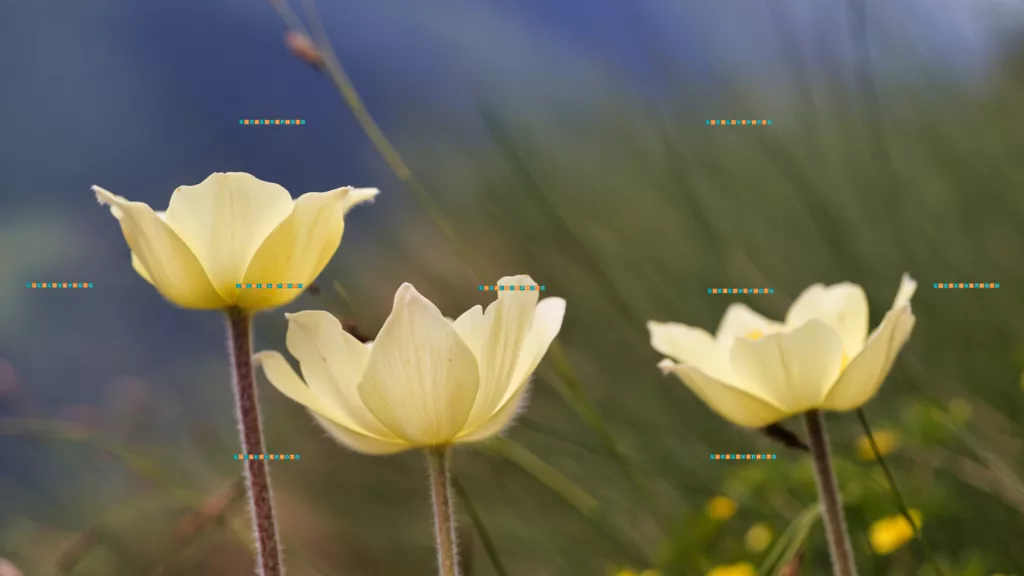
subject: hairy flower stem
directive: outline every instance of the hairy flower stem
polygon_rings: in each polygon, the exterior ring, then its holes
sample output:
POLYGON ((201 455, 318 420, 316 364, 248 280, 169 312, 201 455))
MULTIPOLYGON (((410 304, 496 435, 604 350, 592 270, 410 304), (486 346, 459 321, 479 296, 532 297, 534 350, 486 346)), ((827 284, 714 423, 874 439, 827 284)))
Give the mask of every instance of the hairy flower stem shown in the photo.
POLYGON ((426 453, 430 478, 434 519, 435 519, 435 537, 439 567, 439 576, 460 576, 460 571, 457 554, 457 547, 456 528, 454 519, 449 469, 450 457, 450 450, 446 447, 427 448, 426 453))
MULTIPOLYGON (((232 308, 227 311, 228 349, 231 362, 242 452, 246 454, 264 454, 264 448, 257 395, 253 370, 251 317, 243 310, 232 308)), ((258 553, 258 575, 263 576, 283 576, 284 572, 273 507, 267 460, 248 460, 244 462, 253 525, 258 553)))
POLYGON ((857 576, 851 544, 845 521, 842 503, 833 468, 828 439, 821 412, 813 409, 805 414, 805 421, 810 451, 812 456, 817 485, 830 553, 834 576, 857 576))

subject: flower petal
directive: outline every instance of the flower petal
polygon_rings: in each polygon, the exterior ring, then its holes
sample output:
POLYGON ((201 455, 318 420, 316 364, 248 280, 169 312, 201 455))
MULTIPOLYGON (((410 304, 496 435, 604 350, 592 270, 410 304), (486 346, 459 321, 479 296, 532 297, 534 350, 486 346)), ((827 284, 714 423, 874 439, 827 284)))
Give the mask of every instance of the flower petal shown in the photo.
POLYGON ((377 438, 349 428, 342 424, 346 419, 312 392, 280 353, 275 351, 264 351, 255 355, 256 362, 261 366, 269 381, 282 393, 294 401, 306 407, 320 424, 338 440, 355 451, 370 454, 389 454, 412 448, 413 447, 399 441, 377 438))
MULTIPOLYGON (((319 275, 338 249, 344 230, 344 216, 347 210, 358 203, 371 200, 377 193, 376 189, 340 188, 329 192, 304 194, 295 201, 292 211, 266 238, 256 251, 244 273, 243 283, 309 283, 319 275)), ((270 290, 244 290, 238 294, 237 302, 240 307, 250 309, 266 309, 285 305, 299 296, 301 290, 274 289, 270 290)))
POLYGON ((735 338, 748 336, 752 333, 767 334, 776 332, 782 329, 783 325, 754 311, 744 304, 740 303, 733 303, 726 309, 716 334, 716 339, 729 343, 735 338))
POLYGON ((904 306, 889 311, 881 323, 871 335, 862 352, 853 359, 829 392, 824 401, 824 408, 835 411, 847 411, 856 409, 863 405, 875 395, 890 371, 898 354, 911 335, 916 320, 909 306, 904 306))
POLYGON ((264 240, 292 210, 292 197, 286 189, 277 184, 263 181, 247 173, 213 173, 198 185, 177 187, 172 195, 166 213, 166 221, 181 237, 196 255, 218 292, 229 302, 233 302, 239 290, 236 286, 242 279, 251 259, 264 240))
POLYGON ((715 412, 723 418, 740 426, 752 428, 759 428, 786 418, 789 414, 767 400, 725 382, 716 379, 694 365, 676 364, 670 360, 664 360, 658 365, 665 374, 671 373, 680 378, 687 387, 715 412))
POLYGON ((358 386, 370 357, 370 349, 344 330, 339 320, 333 315, 324 311, 311 310, 285 315, 288 321, 286 344, 288 350, 299 362, 303 378, 317 397, 323 402, 329 405, 346 418, 338 422, 350 428, 382 439, 394 439, 394 435, 389 431, 368 411, 359 395, 358 386))
POLYGON ((364 435, 335 422, 312 411, 311 413, 315 421, 339 442, 357 452, 370 455, 389 455, 409 450, 415 448, 399 440, 386 440, 364 435))
POLYGON ((461 436, 457 437, 456 443, 471 443, 484 441, 500 433, 511 425, 513 421, 524 409, 529 390, 528 381, 524 381, 523 385, 519 386, 497 411, 492 414, 488 419, 475 428, 466 428, 461 436))
POLYGON ((566 309, 566 302, 563 298, 551 297, 540 301, 537 305, 534 313, 532 325, 523 343, 512 378, 512 385, 503 398, 503 402, 507 400, 522 387, 526 384, 530 376, 534 372, 561 329, 566 309))
POLYGON ((177 233, 146 204, 139 202, 132 202, 94 185, 93 190, 101 204, 109 205, 111 212, 119 222, 126 241, 133 255, 133 264, 139 262, 135 269, 167 299, 181 307, 195 309, 215 309, 227 307, 227 303, 215 289, 197 257, 177 233))
POLYGON ((860 352, 864 345, 869 330, 869 306, 867 297, 862 287, 852 283, 846 282, 827 286, 820 284, 811 285, 800 294, 790 307, 786 316, 786 324, 789 329, 795 329, 812 319, 820 319, 834 328, 841 337, 845 353, 851 358, 860 352))
POLYGON ((730 353, 730 358, 737 386, 765 399, 793 414, 818 407, 841 372, 843 351, 841 338, 834 328, 819 319, 811 319, 793 332, 769 335, 757 340, 737 338, 730 353))
POLYGON ((727 344, 721 343, 705 330, 679 323, 665 323, 649 321, 647 325, 650 335, 651 346, 657 351, 681 363, 699 367, 702 371, 716 379, 728 382, 733 380, 731 367, 729 363, 727 344))
POLYGON ((521 410, 528 387, 529 379, 560 330, 564 317, 566 302, 560 298, 545 298, 537 306, 532 327, 523 344, 512 379, 513 384, 501 400, 496 410, 475 428, 470 428, 468 423, 463 435, 457 441, 463 443, 482 441, 506 429, 521 410))
POLYGON ((908 274, 904 273, 901 278, 901 282, 894 300, 892 308, 897 308, 905 305, 909 305, 912 298, 916 291, 917 286, 917 282, 912 278, 908 274))
MULTIPOLYGON (((488 306, 481 320, 473 320, 477 325, 466 335, 477 340, 468 345, 476 357, 480 371, 479 390, 466 428, 471 429, 481 424, 496 412, 521 382, 515 381, 517 365, 527 337, 533 326, 539 295, 538 291, 498 291, 498 298, 488 306)), ((497 284, 507 286, 533 285, 534 281, 527 275, 512 277, 503 277, 497 284)))
POLYGON ((473 351, 475 356, 480 357, 486 341, 488 330, 488 324, 485 320, 482 306, 476 305, 471 308, 461 315, 453 323, 454 327, 468 347, 473 351))
POLYGON ((402 440, 417 446, 435 446, 450 443, 464 427, 474 403, 479 385, 479 370, 474 355, 458 334, 451 322, 445 319, 437 308, 408 284, 403 284, 397 292, 392 313, 384 324, 372 349, 370 359, 359 388, 360 395, 368 409, 381 423, 402 440))

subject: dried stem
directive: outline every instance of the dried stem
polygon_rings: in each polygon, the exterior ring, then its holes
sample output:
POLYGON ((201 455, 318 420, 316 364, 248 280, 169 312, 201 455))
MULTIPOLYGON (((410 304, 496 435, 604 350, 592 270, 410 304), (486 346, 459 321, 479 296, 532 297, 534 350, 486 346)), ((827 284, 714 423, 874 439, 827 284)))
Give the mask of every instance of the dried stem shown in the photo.
POLYGON ((841 498, 834 473, 828 440, 821 412, 813 409, 805 414, 805 421, 821 505, 823 522, 825 526, 832 564, 834 576, 857 576, 851 543, 846 525, 841 498))
MULTIPOLYGON (((232 308, 227 311, 228 349, 231 361, 242 452, 248 454, 265 454, 260 421, 260 416, 252 362, 252 340, 251 317, 246 311, 232 308)), ((258 575, 263 576, 283 576, 284 572, 278 539, 270 486, 267 460, 244 460, 250 507, 258 554, 258 575)))

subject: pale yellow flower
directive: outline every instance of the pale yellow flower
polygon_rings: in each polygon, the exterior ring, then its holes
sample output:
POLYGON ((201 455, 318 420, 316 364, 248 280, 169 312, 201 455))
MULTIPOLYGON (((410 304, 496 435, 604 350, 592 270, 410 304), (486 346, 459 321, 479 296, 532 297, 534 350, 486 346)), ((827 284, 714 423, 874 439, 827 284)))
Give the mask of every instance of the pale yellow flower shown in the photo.
MULTIPOLYGON (((872 434, 880 454, 883 457, 888 455, 897 449, 901 443, 901 437, 897 431, 886 429, 874 430, 872 434)), ((857 439, 856 446, 856 452, 859 459, 866 462, 875 461, 875 456, 867 435, 862 435, 857 439)))
POLYGON ((735 513, 737 509, 737 505, 735 501, 725 496, 716 496, 709 500, 706 506, 706 513, 709 518, 716 520, 726 520, 732 517, 735 513))
MULTIPOLYGON (((915 537, 914 527, 910 523, 903 515, 894 515, 876 521, 869 527, 869 541, 872 549, 879 555, 887 555, 902 547, 915 537)), ((919 529, 922 521, 921 513, 915 510, 910 510, 910 515, 919 529)))
POLYGON ((713 568, 713 569, 706 573, 706 576, 756 576, 756 570, 753 565, 747 562, 738 563, 729 565, 720 565, 713 568))
POLYGON ((744 540, 745 546, 747 550, 755 554, 764 551, 771 543, 774 536, 772 528, 768 523, 762 522, 754 524, 750 527, 745 535, 744 540))
POLYGON ((663 372, 675 374, 703 401, 723 418, 741 426, 759 428, 813 409, 847 411, 860 407, 875 395, 891 368, 901 348, 909 338, 915 322, 909 301, 916 289, 916 282, 905 274, 891 308, 879 326, 869 335, 868 301, 863 289, 855 284, 812 285, 797 298, 789 309, 784 322, 773 321, 755 312, 743 304, 735 303, 728 308, 715 336, 702 329, 678 323, 648 322, 652 347, 669 357, 658 363, 663 372))
MULTIPOLYGON (((566 302, 558 297, 538 301, 539 291, 499 291, 497 300, 484 309, 477 305, 453 321, 444 317, 438 309, 409 284, 402 284, 395 297, 393 309, 372 346, 362 344, 343 330, 339 321, 328 312, 310 311, 288 314, 287 349, 298 361, 302 374, 301 378, 278 351, 262 351, 256 356, 271 383, 286 396, 308 408, 318 422, 339 441, 354 450, 370 454, 390 454, 410 449, 482 441, 502 431, 517 413, 526 392, 528 380, 561 328, 566 302)), ((505 277, 497 283, 504 285, 534 285, 529 276, 505 277)))
POLYGON ((376 189, 339 188, 328 192, 305 194, 294 200, 286 189, 276 184, 262 181, 247 173, 214 173, 198 185, 177 187, 172 194, 166 212, 156 212, 145 203, 130 201, 94 185, 93 189, 101 204, 107 205, 120 224, 125 239, 131 251, 133 268, 169 301, 182 307, 196 309, 221 309, 233 307, 254 310, 273 308, 294 300, 302 291, 294 286, 311 282, 319 275, 339 246, 344 231, 344 216, 352 206, 371 200, 379 193, 376 189), (274 288, 255 289, 255 284, 273 284, 274 288))

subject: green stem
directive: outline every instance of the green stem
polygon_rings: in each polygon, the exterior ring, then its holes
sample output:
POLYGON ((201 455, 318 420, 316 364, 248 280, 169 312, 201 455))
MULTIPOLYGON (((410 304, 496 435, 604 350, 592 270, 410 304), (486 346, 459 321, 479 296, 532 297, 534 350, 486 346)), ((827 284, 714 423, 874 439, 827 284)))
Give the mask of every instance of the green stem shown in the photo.
POLYGON ((841 498, 834 473, 828 439, 821 412, 813 409, 805 414, 805 421, 821 505, 823 523, 825 524, 827 540, 829 547, 834 576, 857 576, 850 538, 846 526, 841 498))
MULTIPOLYGON (((252 362, 252 335, 251 318, 248 312, 233 308, 227 310, 228 350, 231 361, 242 452, 248 454, 265 454, 260 421, 260 416, 252 362)), ((274 513, 267 460, 245 460, 245 469, 253 528, 258 552, 258 575, 263 576, 283 576, 284 572, 274 513)))
POLYGON ((431 488, 433 511, 435 522, 435 539, 437 551, 440 576, 460 576, 460 570, 458 562, 456 529, 453 511, 451 486, 449 469, 450 461, 450 451, 448 447, 436 447, 426 449, 431 488))

